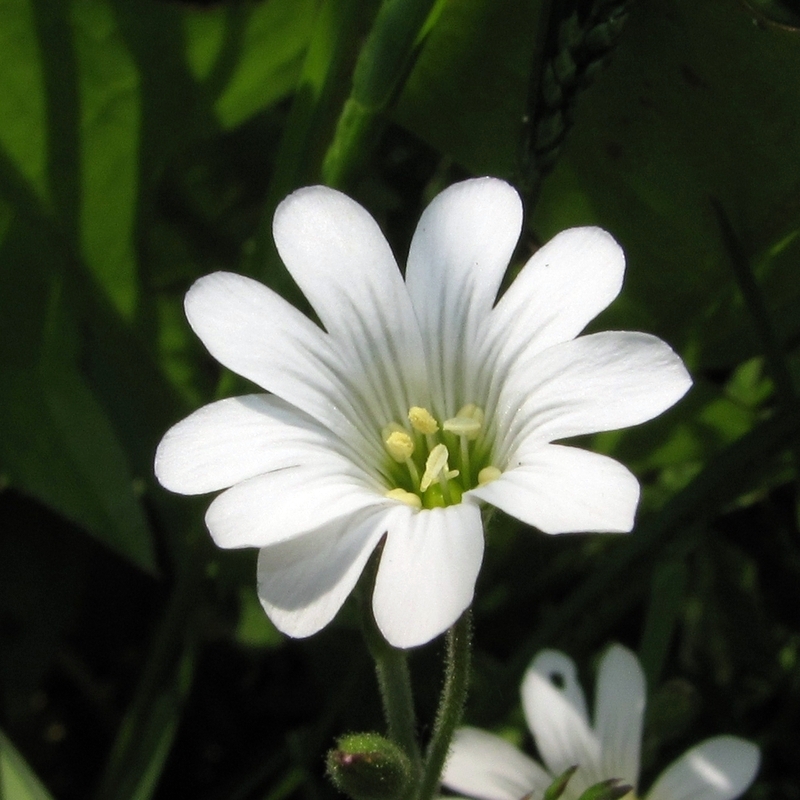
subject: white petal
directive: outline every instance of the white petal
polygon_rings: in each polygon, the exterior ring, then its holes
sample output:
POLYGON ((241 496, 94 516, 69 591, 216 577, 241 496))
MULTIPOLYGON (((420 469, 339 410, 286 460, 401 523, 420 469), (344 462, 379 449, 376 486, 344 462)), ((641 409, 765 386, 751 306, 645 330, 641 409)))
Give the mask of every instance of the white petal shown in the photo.
POLYGON ((466 727, 457 730, 454 735, 449 754, 442 776, 442 783, 450 789, 483 800, 519 800, 532 791, 537 798, 554 780, 543 768, 504 739, 479 729, 466 727))
POLYGON ((651 335, 635 332, 604 332, 586 336, 551 347, 523 364, 517 364, 502 394, 497 410, 508 446, 527 436, 533 436, 538 441, 552 441, 574 436, 632 426, 653 418, 675 403, 690 388, 691 380, 680 358, 661 340, 651 335))
POLYGON ((617 778, 632 786, 637 786, 646 690, 644 674, 637 658, 630 650, 618 645, 612 645, 600 662, 596 692, 595 729, 601 745, 602 755, 602 771, 607 778, 617 778))
POLYGON ((161 484, 171 491, 187 494, 199 494, 222 489, 262 473, 310 462, 320 450, 330 446, 330 437, 309 417, 275 396, 265 395, 249 395, 226 399, 202 407, 167 431, 157 449, 155 460, 155 474, 161 484))
POLYGON ((751 742, 732 736, 720 736, 705 741, 689 750, 663 772, 646 796, 646 800, 732 800, 746 791, 756 776, 760 762, 759 748, 751 742))
POLYGON ((297 190, 279 205, 274 217, 273 230, 278 252, 298 285, 313 307, 326 329, 337 341, 337 348, 345 349, 347 363, 355 373, 365 375, 363 387, 382 414, 382 424, 405 416, 410 405, 427 403, 425 364, 422 341, 406 286, 387 242, 373 218, 357 203, 342 193, 323 186, 315 186, 297 190))
POLYGON ((386 510, 364 512, 360 518, 347 517, 322 528, 285 542, 260 549, 258 561, 258 594, 264 609, 277 628, 292 637, 299 638, 310 636, 326 626, 334 617, 354 587, 368 559, 384 532, 386 510))
POLYGON ((536 656, 526 672, 521 689, 523 708, 528 725, 534 736, 538 750, 549 771, 557 776, 573 765, 580 767, 569 783, 569 796, 578 797, 585 788, 608 777, 600 772, 600 747, 599 742, 589 723, 584 693, 579 683, 575 663, 560 651, 544 650, 536 656))
POLYGON ((334 462, 329 465, 321 464, 310 467, 288 468, 260 475, 235 485, 218 496, 209 507, 205 520, 212 537, 217 545, 224 548, 263 547, 279 543, 326 525, 337 519, 356 513, 370 506, 387 502, 380 494, 365 487, 363 483, 350 477, 334 462))
POLYGON ((498 342, 503 360, 511 362, 522 356, 528 357, 554 344, 571 340, 581 332, 585 326, 617 296, 622 285, 625 263, 623 251, 609 233, 595 227, 582 227, 561 232, 537 251, 522 269, 491 314, 488 327, 490 337, 498 342))
POLYGON ((438 195, 423 213, 411 244, 406 275, 406 281, 428 351, 429 373, 436 416, 452 416, 464 404, 483 399, 472 396, 473 366, 478 367, 478 325, 488 316, 521 230, 522 210, 520 199, 512 187, 497 179, 481 178, 455 184, 438 195))
POLYGON ((546 533, 552 534, 574 532, 627 532, 632 529, 639 493, 638 480, 622 465, 606 456, 562 445, 544 445, 514 459, 510 468, 494 481, 469 493, 499 508, 508 514, 546 533))
POLYGON ((387 641, 394 646, 405 648, 422 645, 443 632, 455 622, 472 601, 475 583, 481 564, 484 544, 482 524, 479 507, 468 501, 452 506, 396 515, 388 525, 389 530, 377 573, 373 601, 373 608, 377 624, 387 641))
MULTIPOLYGON (((257 281, 231 273, 217 272, 200 279, 190 289, 185 298, 186 313, 191 326, 214 357, 225 366, 304 411, 346 440, 356 439, 361 447, 371 442, 359 422, 366 413, 353 396, 341 387, 347 371, 333 350, 328 336, 305 316, 274 292, 257 281)), ((382 457, 379 437, 375 436, 374 458, 382 457)))

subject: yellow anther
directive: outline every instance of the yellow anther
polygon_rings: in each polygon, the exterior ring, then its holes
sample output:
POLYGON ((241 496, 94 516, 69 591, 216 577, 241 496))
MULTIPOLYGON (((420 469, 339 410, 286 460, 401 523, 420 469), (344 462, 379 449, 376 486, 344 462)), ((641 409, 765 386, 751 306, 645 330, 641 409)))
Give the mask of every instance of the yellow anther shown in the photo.
POLYGON ((412 455, 414 451, 414 442, 410 435, 404 430, 395 430, 389 434, 384 441, 385 447, 392 458, 399 463, 405 463, 412 455))
POLYGON ((408 418, 413 428, 419 432, 428 435, 436 433, 439 429, 438 424, 434 418, 427 409, 415 406, 409 409, 408 418))
POLYGON ((502 471, 498 468, 494 466, 488 466, 482 469, 481 469, 478 475, 478 484, 482 486, 488 484, 501 477, 502 471))
POLYGON ((472 439, 476 438, 481 428, 481 423, 477 420, 471 417, 463 416, 456 416, 456 417, 445 420, 442 427, 446 431, 451 432, 458 436, 464 436, 468 439, 472 439))
POLYGON ((393 432, 402 432, 407 430, 403 426, 396 422, 391 422, 382 428, 381 436, 384 443, 393 432))
POLYGON ((424 492, 439 476, 444 471, 446 475, 448 471, 448 461, 449 453, 446 446, 440 443, 435 446, 431 451, 427 459, 425 470, 420 483, 420 491, 424 492))
POLYGON ((396 488, 386 492, 385 496, 388 498, 399 501, 407 505, 417 509, 422 509, 422 499, 417 495, 400 488, 396 488))
POLYGON ((472 403, 461 407, 454 418, 459 419, 470 419, 477 423, 477 429, 472 428, 472 431, 460 435, 464 435, 471 440, 476 438, 484 423, 485 415, 483 409, 472 403))

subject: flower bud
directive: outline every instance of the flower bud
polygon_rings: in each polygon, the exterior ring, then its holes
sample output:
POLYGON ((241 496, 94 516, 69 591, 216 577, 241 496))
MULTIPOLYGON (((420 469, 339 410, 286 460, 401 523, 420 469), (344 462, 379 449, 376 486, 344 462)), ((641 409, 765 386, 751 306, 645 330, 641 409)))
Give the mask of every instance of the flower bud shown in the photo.
POLYGON ((394 800, 406 792, 411 782, 412 770, 410 760, 398 746, 375 732, 343 735, 337 742, 337 747, 328 752, 326 761, 328 775, 338 789, 354 800, 394 800))

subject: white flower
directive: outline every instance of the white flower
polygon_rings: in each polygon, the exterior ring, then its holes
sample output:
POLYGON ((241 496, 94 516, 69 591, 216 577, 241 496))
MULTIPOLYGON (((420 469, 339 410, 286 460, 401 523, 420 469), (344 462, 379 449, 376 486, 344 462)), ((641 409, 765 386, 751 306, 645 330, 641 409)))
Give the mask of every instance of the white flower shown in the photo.
POLYGON ((220 547, 259 547, 258 596, 277 628, 299 638, 324 627, 339 610, 376 546, 386 536, 375 581, 372 609, 387 641, 402 648, 423 644, 449 627, 471 603, 484 545, 480 505, 486 502, 547 533, 631 530, 639 487, 631 472, 609 458, 552 442, 569 437, 638 424, 662 412, 683 396, 691 381, 679 358, 659 339, 642 333, 608 332, 574 338, 620 292, 624 255, 609 234, 593 227, 566 231, 538 250, 496 305, 497 292, 521 230, 522 211, 518 194, 502 181, 485 178, 459 183, 442 192, 425 211, 411 243, 405 279, 374 219, 352 199, 326 187, 311 187, 294 192, 276 210, 273 233, 280 256, 322 323, 322 328, 269 289, 246 277, 218 272, 198 280, 186 295, 185 308, 191 326, 217 361, 269 392, 224 400, 203 407, 168 431, 157 450, 155 473, 166 489, 188 494, 226 490, 210 504, 205 522, 220 547))
MULTIPOLYGON (((532 791, 539 797, 555 778, 571 766, 579 765, 563 796, 563 800, 576 800, 587 787, 615 777, 637 790, 642 728, 645 705, 645 678, 635 654, 618 645, 611 647, 600 662, 595 697, 594 727, 590 724, 584 694, 578 682, 575 663, 560 651, 544 650, 533 660, 524 677, 521 691, 524 714, 546 769, 497 736, 472 727, 457 730, 442 780, 449 788, 481 800, 519 800, 532 791)), ((644 797, 648 800, 732 800, 742 794, 754 780, 761 757, 755 744, 733 736, 719 736, 707 740, 687 751, 661 774, 644 797)))

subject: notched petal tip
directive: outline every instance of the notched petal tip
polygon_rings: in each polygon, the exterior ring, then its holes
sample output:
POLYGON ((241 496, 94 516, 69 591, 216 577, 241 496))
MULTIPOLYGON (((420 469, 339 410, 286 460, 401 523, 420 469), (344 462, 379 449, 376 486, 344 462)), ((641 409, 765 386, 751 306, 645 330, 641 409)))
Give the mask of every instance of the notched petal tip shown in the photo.
POLYGON ((386 526, 388 534, 379 565, 373 597, 373 610, 377 625, 388 642, 398 648, 410 648, 424 645, 453 625, 471 603, 483 555, 483 528, 478 504, 467 501, 457 505, 420 511, 398 506, 394 508, 386 526))
POLYGON ((370 512, 340 520, 305 535, 260 550, 258 560, 258 596, 264 610, 279 630, 292 638, 306 638, 318 632, 334 618, 353 589, 368 559, 383 534, 383 512, 370 512))

